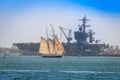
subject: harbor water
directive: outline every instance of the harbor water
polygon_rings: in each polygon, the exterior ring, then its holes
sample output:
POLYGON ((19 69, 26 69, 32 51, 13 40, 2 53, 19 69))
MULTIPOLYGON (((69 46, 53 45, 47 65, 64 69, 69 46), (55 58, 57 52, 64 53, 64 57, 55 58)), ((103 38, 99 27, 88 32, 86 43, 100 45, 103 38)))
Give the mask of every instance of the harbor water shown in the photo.
POLYGON ((9 56, 5 58, 4 59, 1 55, 0 57, 0 80, 120 80, 120 57, 95 57, 89 56, 85 57, 81 56, 79 57, 71 56, 67 56, 60 58, 44 58, 40 56, 9 56))

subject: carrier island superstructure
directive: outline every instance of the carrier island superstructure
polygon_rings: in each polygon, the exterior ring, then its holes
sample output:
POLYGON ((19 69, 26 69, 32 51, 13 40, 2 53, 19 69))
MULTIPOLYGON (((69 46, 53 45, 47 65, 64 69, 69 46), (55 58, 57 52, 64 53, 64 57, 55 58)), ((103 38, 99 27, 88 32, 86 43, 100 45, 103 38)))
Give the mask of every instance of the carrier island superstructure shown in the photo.
POLYGON ((82 24, 77 26, 79 27, 78 31, 75 31, 74 33, 74 37, 76 42, 75 43, 71 43, 69 42, 65 45, 64 46, 67 53, 67 54, 72 53, 71 55, 75 55, 84 56, 82 55, 87 56, 94 56, 92 55, 96 56, 101 54, 99 53, 102 53, 105 46, 105 45, 100 43, 100 40, 95 40, 93 36, 95 33, 96 32, 94 32, 91 30, 90 29, 87 33, 87 27, 90 27, 90 25, 87 25, 87 21, 88 21, 90 20, 86 18, 86 14, 83 18, 84 19, 79 19, 79 21, 82 21, 82 24))
MULTIPOLYGON (((69 41, 67 43, 63 43, 64 48, 66 53, 64 54, 67 56, 98 56, 102 54, 105 48, 107 48, 105 44, 101 43, 100 44, 100 40, 95 40, 93 36, 95 35, 95 32, 91 31, 93 30, 89 30, 86 28, 91 26, 86 24, 88 23, 87 22, 90 20, 86 18, 86 15, 81 19, 78 20, 82 22, 83 23, 78 26, 78 31, 73 32, 74 36, 75 42, 71 43, 70 41, 72 40, 72 37, 67 37, 65 38, 69 41)), ((32 54, 36 55, 38 51, 39 45, 39 43, 13 43, 13 45, 17 46, 23 53, 23 54, 27 55, 32 54)), ((69 33, 71 33, 71 30, 69 30, 69 33)))

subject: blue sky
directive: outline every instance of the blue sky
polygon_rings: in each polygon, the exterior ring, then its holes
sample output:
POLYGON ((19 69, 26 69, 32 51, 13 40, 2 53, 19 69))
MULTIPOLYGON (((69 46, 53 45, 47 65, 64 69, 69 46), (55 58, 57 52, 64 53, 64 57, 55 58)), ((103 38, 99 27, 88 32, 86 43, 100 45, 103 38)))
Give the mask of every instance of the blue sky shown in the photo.
POLYGON ((43 7, 41 6, 52 6, 50 5, 56 6, 58 5, 60 7, 65 6, 69 6, 73 7, 78 6, 78 7, 82 5, 83 6, 85 6, 97 9, 101 11, 116 13, 120 13, 120 8, 119 10, 120 4, 119 6, 120 2, 119 0, 113 0, 115 1, 111 0, 0 0, 0 9, 3 11, 9 10, 10 9, 18 11, 19 10, 28 6, 37 6, 35 5, 43 7))
MULTIPOLYGON (((91 29, 96 32, 95 38, 98 39, 99 39, 103 42, 112 44, 113 45, 119 45, 120 43, 120 39, 118 36, 120 28, 120 1, 118 0, 72 0, 0 0, 0 46, 3 47, 10 47, 12 43, 21 42, 39 42, 41 36, 45 36, 45 29, 43 29, 47 26, 50 30, 50 28, 49 24, 53 24, 54 28, 55 28, 56 34, 60 34, 59 28, 57 27, 61 26, 72 29, 74 33, 74 31, 78 30, 78 26, 77 25, 81 24, 78 20, 78 19, 83 17, 86 14, 88 18, 90 18, 91 21, 87 23, 90 24, 91 24, 91 29)), ((62 37, 61 41, 65 41, 63 36, 63 39, 62 37)))

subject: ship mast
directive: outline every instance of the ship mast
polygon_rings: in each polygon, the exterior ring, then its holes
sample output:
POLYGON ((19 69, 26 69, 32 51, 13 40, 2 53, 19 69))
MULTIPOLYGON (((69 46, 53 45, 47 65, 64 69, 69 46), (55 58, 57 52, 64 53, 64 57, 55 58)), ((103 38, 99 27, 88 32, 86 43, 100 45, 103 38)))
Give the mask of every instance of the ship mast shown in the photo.
POLYGON ((51 23, 50 25, 52 28, 52 32, 53 40, 55 35, 54 32, 53 25, 51 23))
POLYGON ((47 40, 46 38, 47 42, 48 50, 50 56, 50 49, 48 41, 48 31, 46 26, 46 34, 47 40))
POLYGON ((83 24, 79 26, 83 28, 83 32, 85 33, 86 31, 86 27, 90 27, 90 25, 86 25, 87 21, 88 21, 90 20, 86 18, 86 14, 83 18, 84 19, 79 19, 80 22, 81 20, 83 24))
POLYGON ((48 31, 46 26, 46 39, 48 39, 48 31))

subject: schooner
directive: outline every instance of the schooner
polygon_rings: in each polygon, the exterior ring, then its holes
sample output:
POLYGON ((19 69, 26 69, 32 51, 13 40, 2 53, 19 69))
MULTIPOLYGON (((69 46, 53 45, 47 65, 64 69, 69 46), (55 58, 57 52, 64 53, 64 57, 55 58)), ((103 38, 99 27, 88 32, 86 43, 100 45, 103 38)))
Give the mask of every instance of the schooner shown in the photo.
MULTIPOLYGON (((53 34, 53 39, 51 39, 47 37, 47 39, 44 38, 44 37, 41 37, 41 41, 40 42, 39 52, 41 54, 42 57, 48 57, 48 58, 59 58, 63 56, 63 54, 65 51, 64 51, 64 48, 63 45, 60 42, 57 36, 53 34)), ((53 30, 52 30, 53 31, 53 30)), ((53 33, 54 33, 54 32, 53 33)))

